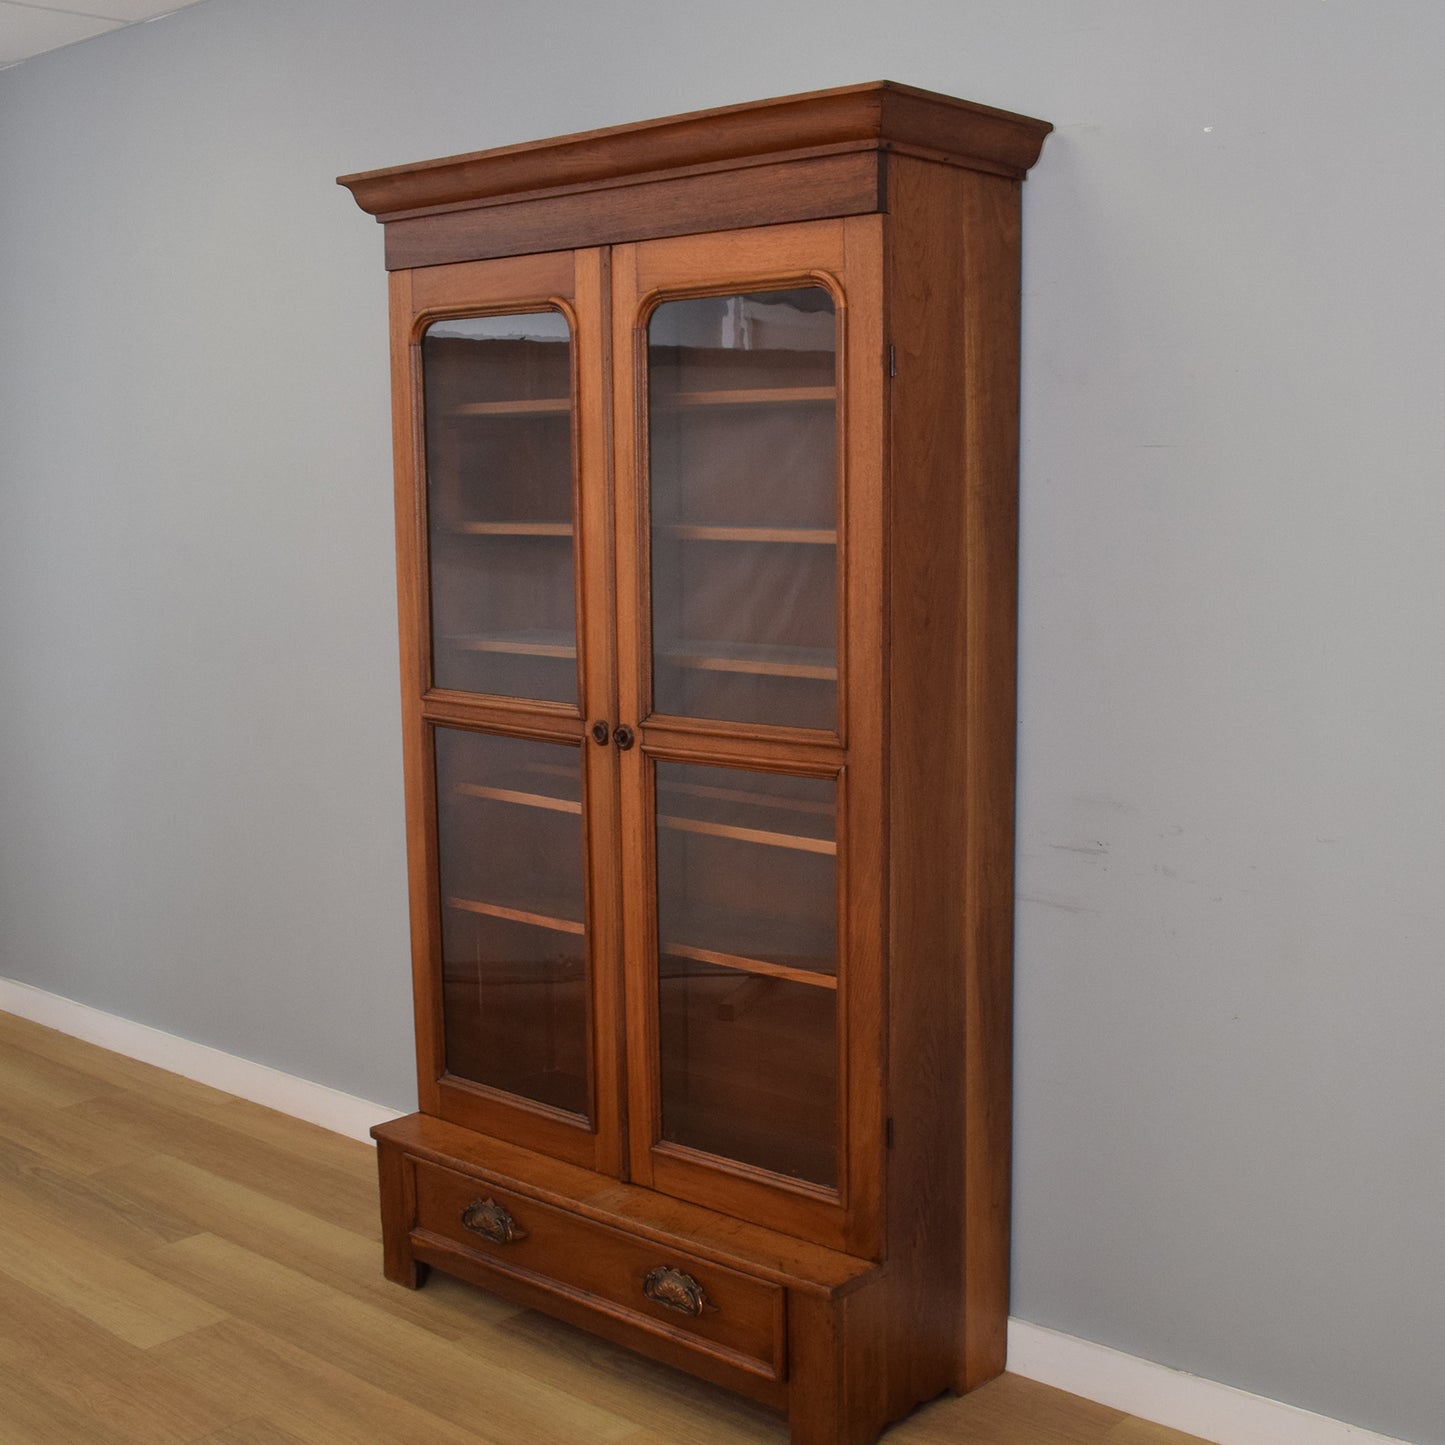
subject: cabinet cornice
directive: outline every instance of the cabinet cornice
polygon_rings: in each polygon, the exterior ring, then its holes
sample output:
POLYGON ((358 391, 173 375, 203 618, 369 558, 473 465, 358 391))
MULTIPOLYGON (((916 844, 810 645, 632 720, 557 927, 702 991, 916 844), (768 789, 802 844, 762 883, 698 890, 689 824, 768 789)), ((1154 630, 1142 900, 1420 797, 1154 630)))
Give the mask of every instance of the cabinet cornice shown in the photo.
POLYGON ((1019 177, 1037 160, 1049 123, 885 80, 668 117, 339 177, 363 210, 385 222, 430 211, 499 203, 532 195, 656 178, 697 169, 749 167, 844 151, 906 151, 972 168, 1019 177))

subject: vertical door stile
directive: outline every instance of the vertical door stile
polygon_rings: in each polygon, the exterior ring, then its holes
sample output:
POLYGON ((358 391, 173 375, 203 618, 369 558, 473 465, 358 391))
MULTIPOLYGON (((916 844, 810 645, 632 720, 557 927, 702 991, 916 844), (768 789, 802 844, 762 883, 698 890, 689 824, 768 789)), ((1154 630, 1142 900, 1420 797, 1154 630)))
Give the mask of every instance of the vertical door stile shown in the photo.
POLYGON ((849 640, 846 674, 847 803, 843 935, 851 966, 846 969, 846 1017, 843 1117, 851 1142, 847 1181, 850 1221, 849 1249, 867 1255, 878 1247, 883 1209, 887 1058, 887 898, 888 874, 886 761, 888 754, 885 615, 887 548, 886 500, 887 436, 887 338, 883 276, 884 217, 866 214, 844 221, 845 263, 849 284, 844 387, 846 548, 841 559, 841 623, 849 640))
POLYGON ((436 875, 435 808, 431 766, 430 731, 422 717, 423 698, 429 684, 429 617, 425 551, 425 470, 421 440, 418 354, 413 335, 415 307, 411 272, 394 270, 389 277, 391 344, 395 509, 402 720, 410 914, 419 1108, 432 1111, 439 1107, 437 1082, 445 1067, 440 993, 433 985, 433 961, 438 949, 430 879, 436 875))
POLYGON ((591 737, 594 724, 612 725, 618 717, 616 600, 613 548, 613 468, 610 408, 611 355, 610 253, 604 248, 576 252, 577 380, 579 563, 580 577, 578 623, 583 665, 583 769, 587 835, 587 880, 592 976, 591 1060, 598 1139, 597 1170, 626 1178, 623 1084, 624 1026, 620 850, 621 845, 616 748, 591 737))
MULTIPOLYGON (((647 607, 643 546, 646 497, 643 482, 646 450, 642 419, 636 327, 638 306, 637 245, 612 247, 612 357, 615 511, 615 564, 617 614, 618 722, 639 731, 647 711, 646 676, 647 607)), ((624 890, 627 1137, 630 1175, 635 1182, 652 1185, 651 1146, 657 1127, 655 1064, 657 1045, 650 993, 654 957, 655 875, 651 862, 651 823, 647 804, 649 763, 644 745, 619 753, 622 844, 620 862, 628 885, 624 890)))

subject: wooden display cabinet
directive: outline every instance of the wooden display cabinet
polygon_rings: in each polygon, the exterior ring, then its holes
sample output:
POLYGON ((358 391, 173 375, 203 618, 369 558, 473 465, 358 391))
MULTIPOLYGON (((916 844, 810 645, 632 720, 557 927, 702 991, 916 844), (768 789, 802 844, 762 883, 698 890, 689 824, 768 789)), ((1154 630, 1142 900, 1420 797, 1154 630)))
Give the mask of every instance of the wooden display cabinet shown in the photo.
POLYGON ((795 1445, 863 1445, 921 1401, 990 1379, 1004 1367, 1008 1256, 1020 182, 1050 127, 1040 122, 885 82, 775 100, 342 178, 363 208, 384 222, 391 292, 402 670, 420 1112, 377 1128, 387 1275, 413 1287, 437 1267, 786 1411, 795 1445))

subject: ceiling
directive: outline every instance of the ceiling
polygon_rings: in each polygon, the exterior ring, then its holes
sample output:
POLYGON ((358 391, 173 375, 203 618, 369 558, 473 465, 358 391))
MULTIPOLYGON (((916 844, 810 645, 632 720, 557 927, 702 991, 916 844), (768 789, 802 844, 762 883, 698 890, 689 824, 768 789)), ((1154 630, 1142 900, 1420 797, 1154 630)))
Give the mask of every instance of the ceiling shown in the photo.
POLYGON ((91 0, 85 4, 32 3, 28 0, 0 0, 0 67, 12 65, 35 55, 173 12, 197 0, 91 0))

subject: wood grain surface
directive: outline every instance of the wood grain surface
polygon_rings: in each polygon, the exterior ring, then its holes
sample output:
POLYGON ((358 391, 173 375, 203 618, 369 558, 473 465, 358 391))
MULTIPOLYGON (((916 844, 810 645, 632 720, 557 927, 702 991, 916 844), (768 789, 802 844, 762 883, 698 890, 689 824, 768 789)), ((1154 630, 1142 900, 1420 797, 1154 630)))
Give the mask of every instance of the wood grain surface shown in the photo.
MULTIPOLYGON (((420 1294, 388 1284, 379 1265, 375 1154, 362 1144, 0 1013, 0 1437, 9 1445, 571 1445, 784 1445, 783 1421, 734 1396, 438 1274, 420 1294)), ((1195 1439, 1007 1374, 963 1399, 941 1398, 885 1434, 887 1445, 1198 1445, 1195 1439)))

